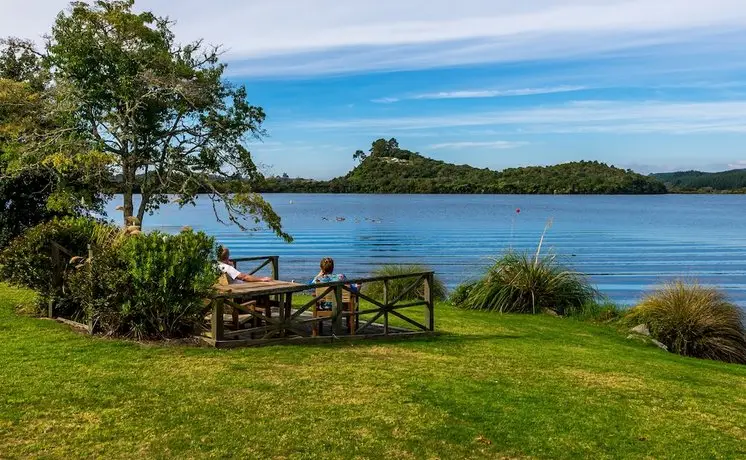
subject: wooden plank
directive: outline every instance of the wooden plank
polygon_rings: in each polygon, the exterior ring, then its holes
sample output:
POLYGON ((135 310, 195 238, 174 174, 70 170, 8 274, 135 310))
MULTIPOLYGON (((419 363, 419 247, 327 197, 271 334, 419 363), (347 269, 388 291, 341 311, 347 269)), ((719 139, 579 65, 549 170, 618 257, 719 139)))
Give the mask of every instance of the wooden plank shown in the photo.
POLYGON ((248 295, 270 295, 301 292, 316 288, 343 286, 349 284, 358 284, 389 280, 420 277, 434 272, 424 272, 411 274, 386 276, 352 279, 341 282, 339 281, 310 285, 281 281, 259 282, 254 282, 224 286, 214 286, 214 290, 213 297, 244 297, 248 295))
POLYGON ((382 303, 362 293, 353 293, 354 295, 363 300, 365 300, 370 303, 380 308, 385 308, 385 303, 382 303))
POLYGON ((213 308, 211 322, 211 332, 212 336, 215 340, 219 341, 223 339, 224 327, 223 315, 224 305, 224 298, 213 299, 212 304, 213 308))
POLYGON ((431 273, 426 276, 425 281, 425 287, 424 296, 427 303, 427 307, 425 313, 425 323, 429 331, 434 331, 435 326, 434 323, 434 301, 433 297, 434 283, 434 274, 431 273))
POLYGON ((430 331, 414 332, 411 331, 387 335, 379 334, 374 334, 347 336, 328 336, 306 337, 297 336, 282 338, 264 339, 246 339, 240 340, 218 341, 204 337, 197 337, 202 341, 217 348, 224 348, 255 347, 276 345, 309 344, 322 344, 341 343, 357 341, 374 340, 394 340, 411 339, 431 337, 438 334, 430 331))
POLYGON ((361 327, 357 329, 356 334, 358 334, 372 324, 379 318, 384 314, 384 310, 380 310, 375 316, 368 321, 367 320, 366 324, 361 327))
POLYGON ((389 310, 397 310, 415 307, 420 306, 427 306, 428 304, 427 302, 423 301, 416 301, 418 302, 413 302, 411 303, 392 306, 391 306, 389 310))
POLYGON ((335 301, 333 306, 332 315, 332 330, 335 335, 342 335, 344 332, 342 322, 342 311, 344 307, 342 289, 342 285, 340 285, 335 287, 334 291, 335 297, 335 301))
POLYGON ((276 280, 279 280, 279 256, 271 256, 272 270, 272 278, 276 280))
POLYGON ((383 280, 383 290, 384 304, 383 308, 384 322, 384 335, 389 335, 389 324, 388 311, 390 307, 389 302, 389 296, 388 292, 389 284, 389 280, 383 280))
POLYGON ((89 328, 88 325, 80 323, 75 321, 60 317, 58 317, 53 319, 57 320, 56 321, 78 329, 85 330, 87 333, 89 328))
POLYGON ((266 260, 252 271, 248 274, 250 275, 253 275, 262 269, 266 266, 271 263, 271 259, 268 259, 266 260))
POLYGON ((425 326, 403 315, 396 311, 391 311, 391 314, 413 325, 414 326, 419 328, 425 331, 428 331, 428 328, 425 326))
POLYGON ((417 287, 418 284, 422 281, 424 276, 420 276, 397 296, 393 301, 389 302, 387 302, 387 305, 394 305, 400 301, 401 301, 403 297, 410 293, 413 289, 417 287))

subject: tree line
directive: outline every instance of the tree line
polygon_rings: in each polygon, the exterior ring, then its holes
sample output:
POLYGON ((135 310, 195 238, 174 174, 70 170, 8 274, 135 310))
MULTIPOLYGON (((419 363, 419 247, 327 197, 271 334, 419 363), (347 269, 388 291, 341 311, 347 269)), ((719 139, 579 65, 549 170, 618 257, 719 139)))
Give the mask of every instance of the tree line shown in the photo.
POLYGON ((372 145, 368 153, 358 150, 353 157, 361 163, 345 176, 326 181, 296 178, 276 177, 267 178, 256 185, 263 192, 324 193, 400 193, 463 194, 651 194, 666 193, 666 186, 657 179, 595 161, 582 161, 549 166, 513 168, 497 171, 465 165, 456 165, 428 158, 418 153, 400 148, 396 139, 377 139, 372 145))

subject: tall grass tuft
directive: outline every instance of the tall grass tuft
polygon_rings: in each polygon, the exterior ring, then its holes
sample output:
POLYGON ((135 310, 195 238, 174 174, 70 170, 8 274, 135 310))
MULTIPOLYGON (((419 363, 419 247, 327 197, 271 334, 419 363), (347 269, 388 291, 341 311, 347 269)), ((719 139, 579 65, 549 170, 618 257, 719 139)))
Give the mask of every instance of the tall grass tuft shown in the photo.
POLYGON ((686 356, 736 363, 746 363, 746 329, 743 312, 736 306, 728 301, 722 292, 716 289, 682 281, 675 281, 646 296, 640 304, 629 312, 626 321, 630 324, 635 325, 643 323, 647 325, 653 337, 667 346, 670 351, 686 356))
MULTIPOLYGON (((393 276, 433 271, 429 267, 421 265, 404 265, 391 264, 381 266, 374 270, 372 274, 373 277, 384 276, 393 276)), ((388 281, 388 299, 393 300, 406 290, 416 280, 413 278, 405 278, 388 281)), ((377 300, 383 300, 384 296, 384 282, 365 283, 362 287, 362 293, 377 300)), ((445 285, 436 275, 434 279, 434 285, 432 289, 432 295, 434 300, 445 300, 447 293, 445 285)), ((423 298, 424 294, 424 282, 404 296, 401 300, 415 300, 423 298)))
POLYGON ((597 293, 584 276, 561 265, 553 255, 540 255, 538 251, 534 254, 509 251, 497 260, 482 279, 456 291, 460 294, 460 298, 451 298, 456 305, 468 309, 495 311, 506 313, 538 313, 547 309, 563 315, 582 308, 586 305, 595 301, 597 293))

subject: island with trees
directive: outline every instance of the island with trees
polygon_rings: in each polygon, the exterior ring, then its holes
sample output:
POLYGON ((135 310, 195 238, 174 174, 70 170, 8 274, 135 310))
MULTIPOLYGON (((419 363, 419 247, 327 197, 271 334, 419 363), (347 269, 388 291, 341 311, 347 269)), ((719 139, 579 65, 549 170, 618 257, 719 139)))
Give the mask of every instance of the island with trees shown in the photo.
POLYGON ((397 139, 377 139, 372 145, 368 153, 358 150, 352 157, 361 163, 346 175, 326 181, 299 178, 291 179, 287 175, 267 178, 258 185, 262 192, 325 193, 404 193, 427 194, 661 194, 667 192, 666 186, 658 179, 595 161, 581 161, 549 166, 539 166, 512 168, 499 171, 465 165, 456 165, 429 158, 417 153, 401 148, 397 139))

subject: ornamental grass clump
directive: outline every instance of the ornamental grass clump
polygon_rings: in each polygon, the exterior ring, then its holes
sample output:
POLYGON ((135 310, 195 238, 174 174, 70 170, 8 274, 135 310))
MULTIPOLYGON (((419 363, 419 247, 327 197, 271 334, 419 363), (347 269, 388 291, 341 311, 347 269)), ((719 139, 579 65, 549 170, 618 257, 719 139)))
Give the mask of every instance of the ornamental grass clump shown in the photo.
POLYGON ((686 356, 736 363, 746 364, 746 329, 743 311, 729 301, 722 292, 716 289, 682 281, 674 281, 646 296, 641 303, 628 313, 626 320, 631 325, 646 324, 652 337, 667 346, 670 351, 686 356))
POLYGON ((483 278, 457 290, 458 297, 452 299, 457 306, 468 309, 495 311, 503 313, 539 313, 545 310, 550 310, 562 315, 568 314, 575 310, 581 309, 586 305, 595 301, 597 297, 596 291, 582 274, 569 269, 559 263, 554 255, 545 255, 513 252, 509 251, 496 261, 483 278))

